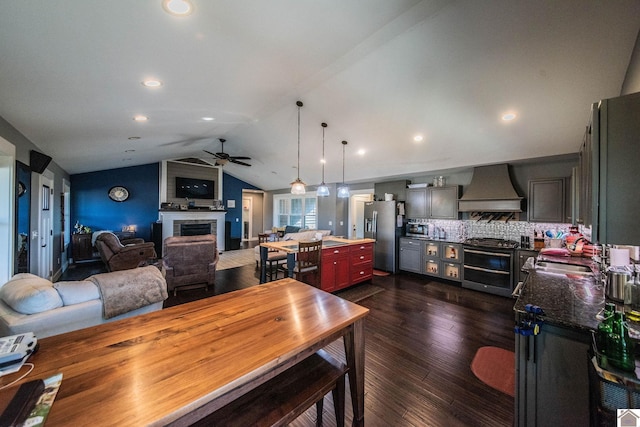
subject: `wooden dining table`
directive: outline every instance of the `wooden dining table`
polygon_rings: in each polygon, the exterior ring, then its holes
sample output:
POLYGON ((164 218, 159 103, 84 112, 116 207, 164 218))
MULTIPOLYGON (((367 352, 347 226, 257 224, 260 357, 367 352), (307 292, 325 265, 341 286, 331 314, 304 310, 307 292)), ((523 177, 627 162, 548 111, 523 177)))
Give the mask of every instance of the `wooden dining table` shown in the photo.
MULTIPOLYGON (((41 348, 28 359, 36 367, 23 381, 63 374, 62 384, 46 421, 47 426, 113 425, 126 426, 189 425, 262 384, 332 342, 343 337, 354 416, 353 425, 364 425, 364 320, 368 309, 290 278, 276 281, 176 306, 158 311, 38 340, 41 348)), ((12 379, 0 377, 0 386, 12 379)))

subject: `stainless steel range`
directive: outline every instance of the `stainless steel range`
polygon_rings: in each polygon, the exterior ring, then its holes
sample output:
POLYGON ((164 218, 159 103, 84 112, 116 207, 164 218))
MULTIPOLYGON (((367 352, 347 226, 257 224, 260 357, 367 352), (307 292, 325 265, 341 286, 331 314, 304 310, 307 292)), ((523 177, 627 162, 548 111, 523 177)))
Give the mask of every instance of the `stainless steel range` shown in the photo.
POLYGON ((515 249, 519 246, 516 241, 491 238, 469 238, 463 244, 463 264, 462 287, 504 296, 510 297, 513 290, 514 282, 515 249))

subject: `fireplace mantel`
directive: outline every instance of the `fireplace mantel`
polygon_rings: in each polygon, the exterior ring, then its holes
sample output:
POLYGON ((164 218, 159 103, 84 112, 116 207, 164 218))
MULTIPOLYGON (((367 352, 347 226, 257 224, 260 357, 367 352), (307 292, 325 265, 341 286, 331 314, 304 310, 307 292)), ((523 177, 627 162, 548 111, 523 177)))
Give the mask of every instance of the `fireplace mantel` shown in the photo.
POLYGON ((226 211, 183 210, 176 211, 161 210, 159 213, 159 218, 162 223, 162 238, 163 240, 174 235, 174 221, 187 221, 216 220, 216 225, 217 247, 220 252, 225 251, 225 219, 226 211))

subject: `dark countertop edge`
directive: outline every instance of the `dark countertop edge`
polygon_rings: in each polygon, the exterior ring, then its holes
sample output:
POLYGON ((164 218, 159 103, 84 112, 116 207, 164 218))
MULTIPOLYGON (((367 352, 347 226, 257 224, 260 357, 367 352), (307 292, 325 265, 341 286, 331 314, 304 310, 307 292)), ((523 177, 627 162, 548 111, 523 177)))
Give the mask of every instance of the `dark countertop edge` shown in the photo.
POLYGON ((408 236, 404 235, 406 236, 400 236, 400 238, 404 238, 408 239, 417 240, 428 242, 439 242, 448 243, 461 244, 465 241, 463 240, 441 239, 440 239, 425 237, 408 236))
MULTIPOLYGON (((586 331, 595 331, 599 322, 595 315, 602 309, 606 300, 603 287, 598 282, 597 275, 580 278, 571 278, 566 275, 537 271, 533 270, 529 272, 522 289, 522 293, 518 298, 513 308, 514 312, 525 313, 525 304, 539 305, 546 313, 542 318, 547 322, 562 327, 586 331), (573 292, 580 289, 587 289, 594 294, 594 302, 590 303, 580 300, 573 292)), ((589 258, 569 257, 554 257, 540 255, 544 260, 571 264, 586 265, 594 269, 595 265, 589 258)))

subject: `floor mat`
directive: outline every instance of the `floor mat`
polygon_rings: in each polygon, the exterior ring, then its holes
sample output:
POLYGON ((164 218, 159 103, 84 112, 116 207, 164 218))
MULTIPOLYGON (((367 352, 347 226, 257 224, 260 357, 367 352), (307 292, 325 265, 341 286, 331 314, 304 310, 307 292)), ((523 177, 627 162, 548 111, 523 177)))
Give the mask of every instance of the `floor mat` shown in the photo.
POLYGON ((478 379, 493 388, 511 396, 515 396, 515 353, 501 348, 487 346, 478 349, 471 364, 471 370, 478 379))
POLYGON ((335 295, 352 302, 358 302, 374 295, 385 290, 384 288, 372 284, 364 283, 366 284, 357 285, 353 287, 343 290, 336 292, 335 295))
POLYGON ((374 269, 373 271, 373 275, 376 276, 386 276, 390 275, 390 273, 385 271, 379 270, 374 269))

